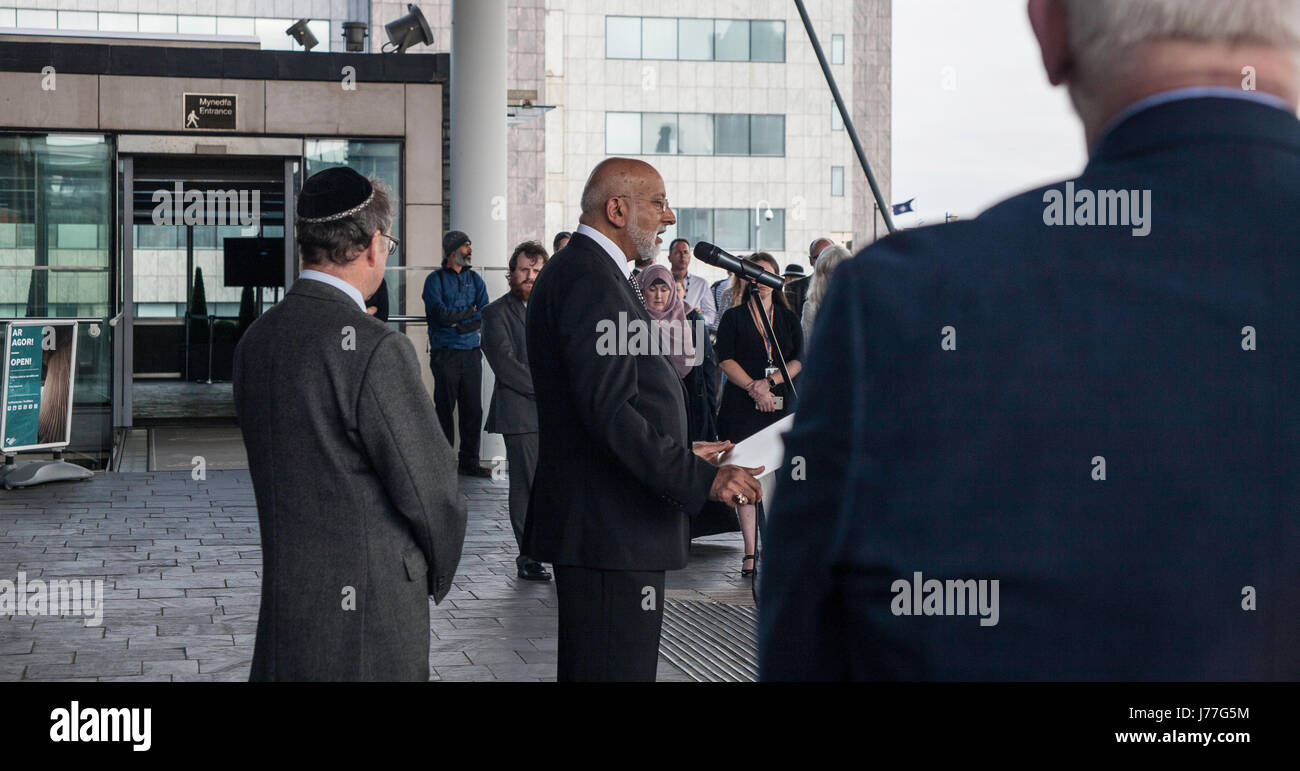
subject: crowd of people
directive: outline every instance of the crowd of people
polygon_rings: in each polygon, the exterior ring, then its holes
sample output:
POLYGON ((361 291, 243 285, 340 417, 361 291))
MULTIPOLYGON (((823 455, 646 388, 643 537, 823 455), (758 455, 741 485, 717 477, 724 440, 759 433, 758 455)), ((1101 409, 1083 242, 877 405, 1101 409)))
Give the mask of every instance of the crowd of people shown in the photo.
MULTIPOLYGON (((391 206, 383 187, 346 168, 323 171, 305 180, 295 221, 304 269, 284 299, 249 328, 235 353, 235 399, 256 492, 265 568, 252 674, 255 679, 428 679, 429 600, 445 597, 460 558, 466 523, 454 469, 478 476, 481 355, 497 375, 487 428, 505 435, 520 579, 555 580, 558 598, 558 680, 654 680, 667 571, 684 568, 693 534, 740 528, 746 549, 741 571, 754 570, 754 524, 764 469, 727 462, 734 445, 797 409, 767 526, 759 620, 760 667, 763 679, 1191 680, 1300 678, 1300 538, 1296 538, 1297 462, 1294 337, 1300 165, 1300 0, 1139 0, 1046 0, 1028 2, 1049 81, 1067 86, 1089 142, 1089 167, 1067 185, 1080 209, 1064 228, 1050 216, 1053 187, 1015 196, 973 220, 890 235, 856 257, 824 238, 810 245, 811 277, 787 269, 784 290, 692 276, 688 241, 668 244, 668 266, 657 264, 665 231, 676 223, 661 174, 641 159, 605 158, 585 182, 578 229, 556 236, 551 256, 535 241, 519 245, 509 259, 510 294, 490 303, 464 232, 443 237, 444 264, 423 287, 436 392, 431 405, 409 340, 368 313, 393 244, 391 206), (1152 228, 1096 227, 1092 198, 1132 190, 1157 206, 1152 228), (650 353, 605 337, 640 325, 659 337, 650 353)), ((761 252, 748 260, 773 274, 778 262, 761 252)))
MULTIPOLYGON (((815 270, 809 278, 794 263, 785 269, 786 288, 781 292, 764 285, 756 287, 758 306, 746 302, 745 283, 737 276, 710 284, 691 270, 692 245, 687 238, 674 238, 667 247, 668 266, 659 264, 655 255, 634 258, 630 276, 636 284, 639 299, 685 387, 689 440, 739 443, 796 409, 795 394, 776 365, 777 353, 784 356, 791 379, 802 370, 800 356, 835 265, 849 256, 848 250, 824 237, 812 241, 808 257, 815 270), (775 339, 769 339, 758 313, 766 316, 775 339)), ((491 474, 479 464, 481 350, 496 377, 485 431, 501 434, 506 444, 510 491, 510 516, 520 551, 517 561, 519 579, 544 581, 552 578, 543 565, 523 552, 523 528, 537 462, 537 422, 525 335, 527 305, 535 280, 550 256, 539 241, 527 241, 516 246, 506 267, 510 292, 489 304, 483 279, 472 271, 472 241, 461 231, 451 231, 443 238, 444 265, 426 278, 423 294, 435 384, 434 399, 441 427, 449 443, 457 443, 452 413, 459 409, 461 442, 458 469, 462 475, 485 477, 491 474)), ((745 578, 755 573, 757 508, 751 503, 731 507, 709 502, 691 521, 691 538, 741 531, 745 550, 740 573, 745 578)), ((771 253, 757 252, 746 260, 775 275, 780 268, 771 253)), ((551 245, 557 253, 567 245, 573 233, 556 233, 551 245)))

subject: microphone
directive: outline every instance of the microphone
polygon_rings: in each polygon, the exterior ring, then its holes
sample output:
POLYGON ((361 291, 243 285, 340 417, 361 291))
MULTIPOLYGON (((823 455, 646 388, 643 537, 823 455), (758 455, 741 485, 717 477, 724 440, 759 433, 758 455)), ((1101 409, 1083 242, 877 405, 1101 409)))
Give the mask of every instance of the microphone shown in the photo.
POLYGON ((781 276, 767 271, 752 263, 746 262, 741 260, 710 243, 701 241, 694 246, 694 256, 704 262, 738 275, 742 280, 759 283, 776 290, 784 289, 784 281, 781 276))

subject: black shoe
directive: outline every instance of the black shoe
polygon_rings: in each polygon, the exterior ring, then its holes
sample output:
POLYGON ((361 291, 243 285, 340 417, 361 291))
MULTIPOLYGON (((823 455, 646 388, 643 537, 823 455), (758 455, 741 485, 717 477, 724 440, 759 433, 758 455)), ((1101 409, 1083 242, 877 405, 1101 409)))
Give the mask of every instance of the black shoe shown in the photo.
POLYGON ((540 562, 534 561, 530 561, 518 567, 517 575, 519 579, 531 581, 549 581, 552 577, 540 562))
POLYGON ((473 477, 484 478, 490 478, 492 474, 491 470, 475 464, 461 464, 458 469, 459 474, 473 477))

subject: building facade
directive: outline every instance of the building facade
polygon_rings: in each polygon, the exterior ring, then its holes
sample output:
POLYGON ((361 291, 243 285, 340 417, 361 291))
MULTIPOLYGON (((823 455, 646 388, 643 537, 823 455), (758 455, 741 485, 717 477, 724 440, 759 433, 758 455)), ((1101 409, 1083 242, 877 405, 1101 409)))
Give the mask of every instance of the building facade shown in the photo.
MULTIPOLYGON (((157 190, 230 183, 260 189, 265 210, 257 237, 282 239, 284 284, 297 275, 284 217, 304 176, 332 164, 346 164, 387 181, 402 202, 394 229, 403 243, 389 270, 390 311, 420 316, 422 280, 441 263, 440 238, 456 211, 448 195, 454 175, 476 173, 449 148, 453 0, 426 0, 420 6, 434 34, 433 45, 382 58, 386 24, 407 14, 407 3, 388 0, 0 0, 0 308, 4 318, 86 318, 79 344, 74 446, 103 451, 113 430, 131 425, 131 378, 170 377, 193 381, 196 368, 221 381, 221 364, 195 359, 189 347, 195 334, 210 341, 209 356, 249 302, 245 288, 226 280, 222 244, 249 233, 233 224, 158 223, 151 218, 157 190), (182 125, 181 99, 189 91, 239 95, 238 126, 212 132, 182 125), (369 22, 362 53, 344 53, 343 23, 369 22), (213 330, 190 329, 199 283, 213 330), (286 31, 300 18, 318 41, 309 54, 286 31)), ((506 85, 511 111, 504 213, 509 245, 535 238, 550 248, 552 234, 577 227, 581 190, 592 167, 609 154, 641 157, 660 169, 679 224, 665 237, 710 241, 736 254, 772 251, 780 263, 807 264, 807 244, 821 235, 860 248, 884 229, 796 7, 785 0, 663 1, 650 10, 629 0, 506 0, 506 85)), ((807 0, 808 12, 887 201, 890 175, 890 0, 807 0)), ((505 290, 505 254, 475 255, 494 298, 505 290)), ((692 269, 712 280, 722 272, 697 262, 692 269)), ((406 329, 423 355, 423 327, 406 329)), ((499 453, 494 436, 483 443, 487 458, 499 453)), ((280 295, 270 288, 260 298, 265 308, 280 295)))
MULTIPOLYGON (((508 241, 536 238, 548 244, 552 233, 576 227, 582 185, 594 164, 608 155, 633 155, 653 163, 663 174, 680 225, 669 236, 711 241, 736 253, 772 251, 781 263, 807 264, 807 249, 813 238, 827 236, 860 249, 885 229, 797 10, 789 0, 725 0, 705 3, 677 0, 656 3, 651 12, 633 0, 509 0, 508 89, 537 92, 535 103, 554 107, 541 119, 510 127, 508 241)), ((808 12, 882 192, 890 200, 891 0, 807 0, 808 12)), ((420 5, 434 31, 434 50, 449 51, 453 0, 428 0, 420 5)), ((373 2, 372 30, 405 13, 405 2, 373 2)), ((703 265, 700 273, 721 276, 703 265)))

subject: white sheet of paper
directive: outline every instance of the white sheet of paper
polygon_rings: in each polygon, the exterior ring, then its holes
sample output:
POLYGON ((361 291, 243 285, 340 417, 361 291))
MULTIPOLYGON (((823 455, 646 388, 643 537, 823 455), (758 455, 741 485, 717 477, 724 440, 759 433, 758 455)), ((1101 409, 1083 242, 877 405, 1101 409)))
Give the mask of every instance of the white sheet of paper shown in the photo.
POLYGON ((775 473, 782 465, 784 458, 784 447, 783 434, 791 429, 794 418, 794 412, 738 443, 721 461, 722 465, 737 465, 751 468, 763 465, 764 470, 757 478, 762 479, 775 473))

